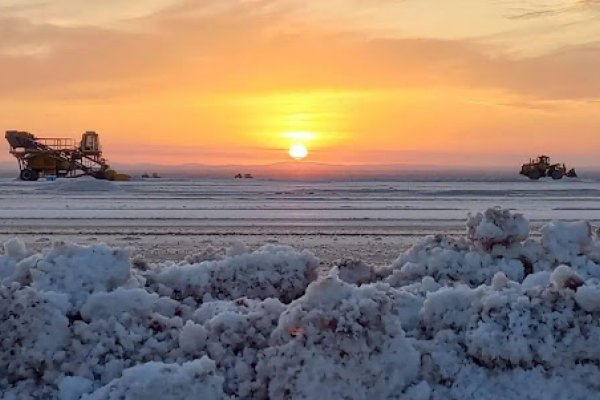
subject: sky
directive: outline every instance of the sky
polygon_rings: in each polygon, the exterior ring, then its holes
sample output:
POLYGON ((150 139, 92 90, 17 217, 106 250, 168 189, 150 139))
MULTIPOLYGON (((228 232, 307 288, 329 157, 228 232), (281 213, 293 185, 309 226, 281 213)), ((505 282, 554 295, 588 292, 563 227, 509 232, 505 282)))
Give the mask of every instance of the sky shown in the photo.
MULTIPOLYGON (((600 167, 600 0, 190 0, 0 0, 0 119, 3 129, 27 130, 39 136, 77 137, 86 130, 99 131, 106 157, 113 163, 253 165, 290 161, 289 147, 300 144, 308 149, 307 161, 330 164, 387 164, 484 167, 514 165, 542 152, 568 164, 600 167)), ((0 162, 11 161, 5 141, 0 144, 0 162)))

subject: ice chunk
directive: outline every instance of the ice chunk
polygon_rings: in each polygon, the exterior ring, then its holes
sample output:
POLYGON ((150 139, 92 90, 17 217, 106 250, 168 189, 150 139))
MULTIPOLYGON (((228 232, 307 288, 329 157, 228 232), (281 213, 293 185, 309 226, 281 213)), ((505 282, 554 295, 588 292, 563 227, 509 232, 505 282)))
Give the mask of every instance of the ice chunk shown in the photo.
POLYGON ((550 281, 555 287, 560 288, 567 288, 575 290, 584 283, 583 279, 577 274, 569 267, 565 265, 561 265, 556 268, 550 275, 550 281))
POLYGON ((578 305, 585 310, 589 312, 600 312, 600 285, 596 283, 596 284, 585 285, 578 288, 575 295, 575 299, 578 305))
POLYGON ((14 274, 17 263, 31 254, 31 252, 27 250, 25 244, 20 240, 16 238, 7 240, 3 245, 4 254, 0 256, 0 281, 14 274))
POLYGON ((371 282, 376 279, 376 274, 373 268, 360 260, 357 260, 350 258, 334 261, 335 268, 340 279, 348 283, 352 283, 358 285, 371 282))
POLYGON ((93 381, 85 378, 72 376, 67 376, 59 380, 58 385, 58 395, 61 400, 79 400, 83 395, 92 391, 93 389, 93 381))
POLYGON ((490 249, 493 245, 498 244, 509 245, 513 243, 525 241, 529 234, 529 222, 520 214, 512 214, 510 211, 499 208, 491 208, 482 213, 478 213, 474 215, 470 215, 467 222, 467 235, 469 239, 487 249, 490 249))
POLYGON ((549 285, 550 281, 550 271, 541 271, 536 273, 529 275, 523 280, 522 285, 523 289, 530 289, 536 287, 544 288, 549 285))
POLYGON ((492 284, 491 285, 493 290, 501 290, 507 286, 509 281, 505 274, 503 272, 499 272, 494 275, 494 276, 492 280, 492 284))
POLYGON ((547 250, 558 262, 565 263, 569 262, 572 258, 578 255, 583 254, 589 249, 592 243, 592 232, 591 225, 587 222, 583 221, 575 222, 568 222, 554 221, 542 227, 542 244, 547 250))
POLYGON ((4 255, 8 257, 12 258, 16 260, 20 260, 24 258, 29 255, 25 245, 19 238, 13 238, 6 241, 3 246, 4 250, 4 255))

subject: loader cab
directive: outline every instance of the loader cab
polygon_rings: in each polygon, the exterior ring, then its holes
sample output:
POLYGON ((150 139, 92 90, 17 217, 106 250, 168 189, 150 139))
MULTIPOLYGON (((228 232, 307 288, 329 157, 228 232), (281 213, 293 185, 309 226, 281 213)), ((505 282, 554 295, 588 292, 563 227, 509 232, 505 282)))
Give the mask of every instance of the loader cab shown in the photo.
POLYGON ((538 164, 543 165, 550 165, 550 157, 549 157, 545 155, 540 155, 538 158, 538 164))
POLYGON ((100 146, 99 137, 97 133, 92 131, 86 131, 82 136, 81 145, 80 143, 80 148, 83 153, 90 154, 98 154, 101 150, 100 146))

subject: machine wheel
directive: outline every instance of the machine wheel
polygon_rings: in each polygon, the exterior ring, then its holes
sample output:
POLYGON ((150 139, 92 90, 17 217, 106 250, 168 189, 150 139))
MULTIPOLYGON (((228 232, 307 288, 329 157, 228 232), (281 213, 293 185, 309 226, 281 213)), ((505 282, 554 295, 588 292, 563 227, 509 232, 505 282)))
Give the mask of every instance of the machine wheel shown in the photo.
POLYGON ((20 172, 20 179, 26 181, 36 181, 38 178, 38 174, 37 172, 33 170, 28 168, 29 169, 25 169, 20 172))
POLYGON ((563 171, 559 169, 552 169, 549 174, 552 178, 554 180, 559 180, 563 178, 563 171))
POLYGON ((539 171, 535 170, 534 171, 530 171, 527 175, 530 180, 539 180, 541 177, 541 175, 539 171))
POLYGON ((94 173, 93 176, 95 179, 102 180, 107 180, 108 178, 108 177, 105 171, 101 170, 94 173))

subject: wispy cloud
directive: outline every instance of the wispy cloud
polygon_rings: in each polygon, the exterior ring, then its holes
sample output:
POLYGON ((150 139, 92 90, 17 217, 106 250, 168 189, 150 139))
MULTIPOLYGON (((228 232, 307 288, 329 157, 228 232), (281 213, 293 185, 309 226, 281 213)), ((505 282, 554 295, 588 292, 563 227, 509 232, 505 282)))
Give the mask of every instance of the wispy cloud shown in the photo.
POLYGON ((600 11, 600 0, 579 0, 567 2, 560 1, 544 2, 535 1, 526 3, 525 7, 510 8, 507 18, 516 20, 523 19, 531 19, 556 16, 563 14, 586 11, 600 11))

